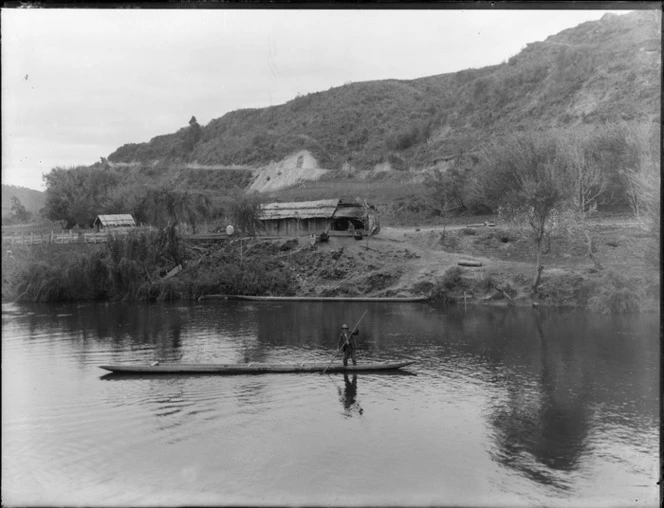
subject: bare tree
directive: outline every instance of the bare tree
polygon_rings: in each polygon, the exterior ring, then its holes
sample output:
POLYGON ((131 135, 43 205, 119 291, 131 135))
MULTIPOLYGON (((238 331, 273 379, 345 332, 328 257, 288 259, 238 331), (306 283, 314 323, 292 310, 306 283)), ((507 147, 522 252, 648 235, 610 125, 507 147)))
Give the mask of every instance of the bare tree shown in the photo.
POLYGON ((541 261, 543 241, 551 225, 551 217, 555 210, 564 209, 566 205, 566 183, 556 157, 556 139, 527 135, 523 135, 509 138, 500 144, 495 144, 484 152, 484 164, 487 176, 483 183, 484 198, 497 209, 500 215, 513 222, 524 223, 528 225, 536 246, 536 271, 532 287, 533 296, 537 293, 543 267, 541 261))
POLYGON ((562 159, 572 190, 572 202, 579 213, 583 215, 596 208, 597 201, 606 191, 608 184, 608 177, 599 160, 593 155, 591 139, 587 132, 577 130, 570 133, 559 133, 557 137, 559 145, 558 150, 558 156, 562 159))
POLYGON ((632 209, 637 219, 647 226, 659 228, 660 220, 660 168, 659 129, 658 125, 639 124, 628 128, 627 138, 635 154, 633 167, 626 168, 623 173, 625 177, 626 189, 632 209))
POLYGON ((361 204, 364 210, 364 216, 363 218, 366 242, 365 247, 367 250, 369 247, 369 237, 376 234, 380 231, 379 216, 380 214, 378 209, 374 205, 369 204, 367 200, 356 196, 356 201, 361 204))

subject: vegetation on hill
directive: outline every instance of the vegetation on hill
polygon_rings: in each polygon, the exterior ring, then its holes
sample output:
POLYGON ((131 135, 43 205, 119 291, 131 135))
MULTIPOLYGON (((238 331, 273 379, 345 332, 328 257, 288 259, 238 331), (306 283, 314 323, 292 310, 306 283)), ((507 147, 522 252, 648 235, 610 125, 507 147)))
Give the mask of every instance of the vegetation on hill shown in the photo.
POLYGON ((98 214, 131 213, 139 223, 145 223, 160 227, 176 223, 188 223, 195 230, 198 223, 205 219, 222 215, 227 211, 235 188, 245 188, 251 180, 251 171, 242 169, 228 170, 191 169, 176 165, 111 165, 104 159, 94 165, 69 168, 55 168, 44 177, 47 187, 45 204, 43 212, 46 218, 61 222, 64 228, 76 227, 89 228, 98 214))
POLYGON ((606 314, 656 308, 660 299, 658 278, 660 235, 660 12, 642 11, 583 24, 531 45, 500 65, 419 79, 354 83, 297 98, 277 107, 234 111, 201 127, 193 116, 186 127, 144 143, 126 145, 90 167, 54 168, 45 178, 47 193, 3 186, 3 212, 22 222, 38 212, 66 227, 90 227, 98 213, 132 213, 137 221, 158 227, 110 240, 104 245, 13 246, 3 253, 3 296, 31 301, 195 299, 210 293, 337 296, 425 294, 448 301, 469 299, 581 306, 606 314), (312 200, 332 197, 376 204, 384 226, 416 225, 415 232, 383 229, 370 248, 350 240, 338 249, 332 241, 312 247, 295 239, 276 241, 224 238, 206 245, 183 239, 175 225, 185 223, 195 230, 202 221, 228 216, 240 232, 254 233, 258 207, 263 200, 312 200), (302 149, 308 149, 330 171, 316 181, 265 195, 246 193, 255 169, 302 149), (632 211, 630 225, 593 225, 596 212, 617 209, 632 211), (456 227, 462 214, 491 214, 500 227, 480 229, 456 227), (457 266, 458 255, 482 257, 482 273, 457 266), (436 223, 442 228, 421 234, 419 226, 436 223), (177 265, 184 267, 176 277, 165 276, 177 265), (392 169, 371 171, 378 164, 392 169))
POLYGON ((2 184, 2 214, 3 224, 9 224, 13 222, 22 222, 33 216, 37 216, 39 212, 44 205, 46 197, 44 192, 18 186, 8 185, 2 184), (18 218, 15 213, 17 208, 16 199, 18 202, 18 206, 23 207, 26 213, 31 215, 20 213, 18 218))
POLYGON ((133 213, 140 222, 152 222, 162 214, 164 206, 181 207, 176 220, 192 223, 229 214, 236 189, 246 188, 254 178, 251 169, 192 169, 202 165, 255 168, 306 148, 327 168, 369 169, 380 163, 393 169, 361 176, 357 171, 332 171, 315 185, 270 195, 271 199, 347 197, 368 199, 380 207, 386 221, 425 220, 460 212, 481 213, 496 212, 499 204, 491 199, 485 182, 497 182, 492 155, 499 146, 524 133, 555 140, 556 164, 576 169, 576 188, 566 187, 565 200, 586 211, 590 207, 631 207, 639 214, 638 176, 648 160, 659 161, 659 150, 651 141, 659 136, 660 61, 661 49, 657 42, 661 23, 659 11, 639 11, 619 16, 608 15, 526 46, 521 52, 500 65, 417 79, 354 83, 299 97, 283 105, 260 109, 233 111, 201 127, 194 116, 179 132, 156 137, 148 143, 125 145, 92 167, 56 168, 44 178, 47 185, 45 215, 68 226, 89 226, 99 213, 133 213))
POLYGON ((660 11, 634 11, 621 16, 607 15, 598 21, 588 22, 527 46, 519 53, 500 65, 411 80, 388 80, 350 84, 298 97, 285 104, 266 108, 232 111, 203 127, 190 125, 175 133, 156 137, 147 143, 124 145, 109 156, 111 162, 197 162, 203 164, 241 164, 260 166, 305 148, 315 155, 323 167, 336 170, 347 164, 359 169, 369 169, 380 163, 389 162, 393 169, 424 168, 480 151, 486 143, 509 133, 543 131, 556 127, 595 126, 617 121, 659 122, 660 74, 661 49, 659 44, 661 23, 660 11))

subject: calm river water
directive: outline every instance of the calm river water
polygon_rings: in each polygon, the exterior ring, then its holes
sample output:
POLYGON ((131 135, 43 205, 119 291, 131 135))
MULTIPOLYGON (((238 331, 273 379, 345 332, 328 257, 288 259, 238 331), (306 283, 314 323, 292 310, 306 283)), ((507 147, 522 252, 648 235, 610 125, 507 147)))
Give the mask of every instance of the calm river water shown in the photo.
POLYGON ((577 311, 547 311, 410 304, 208 302, 197 304, 162 304, 2 305, 2 505, 266 505, 657 506, 659 459, 659 316, 604 317, 577 311), (142 362, 299 362, 331 360, 341 323, 352 325, 368 309, 359 337, 359 361, 413 359, 419 363, 407 368, 412 374, 361 374, 356 376, 304 374, 218 376, 116 377, 98 369, 100 364, 142 362))

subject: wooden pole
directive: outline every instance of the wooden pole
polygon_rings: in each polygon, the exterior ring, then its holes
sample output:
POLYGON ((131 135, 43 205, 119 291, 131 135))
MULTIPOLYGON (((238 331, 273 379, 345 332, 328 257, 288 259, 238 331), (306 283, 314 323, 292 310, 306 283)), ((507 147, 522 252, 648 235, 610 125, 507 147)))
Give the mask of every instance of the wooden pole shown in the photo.
POLYGON ((599 261, 593 254, 592 249, 593 251, 593 243, 588 230, 586 230, 585 233, 587 241, 587 256, 593 261, 595 268, 599 270, 603 270, 603 267, 599 261))

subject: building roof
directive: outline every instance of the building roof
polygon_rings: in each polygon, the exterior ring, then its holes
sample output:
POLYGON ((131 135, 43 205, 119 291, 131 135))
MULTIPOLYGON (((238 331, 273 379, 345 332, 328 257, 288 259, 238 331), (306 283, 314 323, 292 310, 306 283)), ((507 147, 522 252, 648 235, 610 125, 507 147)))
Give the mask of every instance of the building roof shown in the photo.
POLYGON ((259 220, 275 220, 291 218, 309 219, 312 218, 331 218, 334 214, 340 202, 339 198, 324 200, 301 202, 279 203, 273 203, 262 205, 259 215, 259 220))
POLYGON ((362 205, 356 204, 349 204, 345 205, 342 205, 337 208, 333 215, 333 218, 359 218, 364 217, 366 213, 362 205))
POLYGON ((111 214, 107 215, 98 215, 95 221, 95 225, 98 221, 105 227, 111 226, 114 227, 132 227, 136 225, 133 216, 130 214, 111 214))

